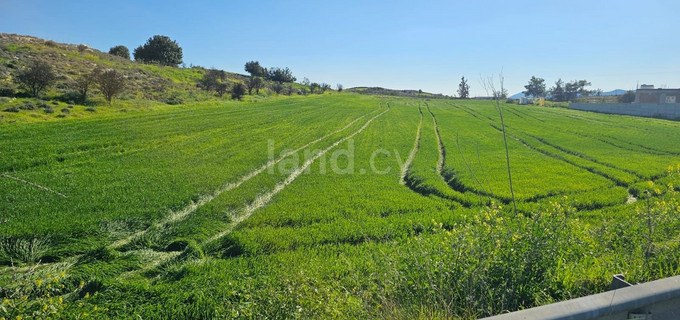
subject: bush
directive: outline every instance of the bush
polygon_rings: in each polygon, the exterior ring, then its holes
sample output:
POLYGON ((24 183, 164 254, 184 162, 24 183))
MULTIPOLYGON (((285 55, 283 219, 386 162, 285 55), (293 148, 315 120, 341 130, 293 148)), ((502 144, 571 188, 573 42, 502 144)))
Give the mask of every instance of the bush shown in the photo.
POLYGON ((618 102, 621 103, 631 103, 635 101, 635 94, 631 89, 624 94, 618 97, 618 102))
POLYGON ((5 97, 14 97, 16 93, 14 88, 8 87, 0 87, 0 96, 5 97))
POLYGON ((91 107, 89 107, 85 109, 85 111, 92 112, 96 112, 95 108, 91 107))
POLYGON ((50 106, 46 107, 48 108, 44 108, 44 112, 48 114, 50 114, 54 113, 54 109, 50 106))
POLYGON ((25 101, 21 106, 20 104, 19 109, 26 110, 34 110, 36 108, 31 102, 25 101))
POLYGON ((65 114, 69 114, 71 113, 70 109, 66 108, 62 108, 60 111, 65 114))
POLYGON ((82 53, 88 49, 88 46, 83 44, 79 44, 77 47, 77 50, 81 53, 82 53))
POLYGON ((18 107, 14 106, 12 107, 7 108, 3 111, 8 112, 12 112, 16 113, 20 111, 18 107))

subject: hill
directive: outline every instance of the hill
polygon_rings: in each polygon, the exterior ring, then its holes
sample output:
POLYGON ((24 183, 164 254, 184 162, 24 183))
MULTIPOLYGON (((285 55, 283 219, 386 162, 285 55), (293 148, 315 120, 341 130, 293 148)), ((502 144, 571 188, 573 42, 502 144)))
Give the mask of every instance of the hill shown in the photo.
POLYGON ((425 92, 421 90, 402 90, 390 89, 379 87, 354 87, 346 89, 347 92, 352 92, 361 94, 374 95, 394 96, 411 97, 427 98, 442 99, 448 99, 453 98, 442 94, 436 94, 425 92))
MULTIPOLYGON (((106 114, 144 110, 165 105, 186 104, 211 100, 222 100, 215 93, 200 89, 199 82, 208 70, 200 66, 184 67, 174 67, 140 63, 103 52, 85 45, 66 44, 23 35, 0 33, 0 123, 91 117, 106 114), (115 97, 113 105, 109 106, 94 87, 85 103, 77 101, 75 90, 75 81, 98 68, 104 69, 113 69, 123 74, 125 78, 125 87, 124 92, 115 97), (39 99, 30 98, 17 84, 15 80, 18 74, 37 61, 43 61, 52 67, 57 76, 56 81, 39 99)), ((246 82, 249 76, 228 72, 223 72, 224 77, 222 81, 227 83, 246 82)), ((263 88, 260 92, 260 98, 273 94, 274 84, 265 80, 263 88)), ((290 94, 304 86, 297 84, 287 84, 282 93, 290 94)), ((252 95, 248 100, 259 99, 252 95)))

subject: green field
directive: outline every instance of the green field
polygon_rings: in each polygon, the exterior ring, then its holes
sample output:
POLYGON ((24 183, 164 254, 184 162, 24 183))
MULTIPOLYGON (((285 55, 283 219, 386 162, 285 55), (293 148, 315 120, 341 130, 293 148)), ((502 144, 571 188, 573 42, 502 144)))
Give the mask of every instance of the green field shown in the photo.
POLYGON ((292 318, 476 318, 606 291, 612 274, 623 273, 633 284, 680 274, 680 146, 679 122, 581 112, 566 109, 502 104, 517 211, 512 208, 499 111, 491 101, 435 100, 333 93, 237 103, 215 101, 59 121, 7 123, 0 125, 0 291, 4 295, 0 316, 13 320, 18 314, 62 317, 192 319, 235 318, 269 319, 292 318))

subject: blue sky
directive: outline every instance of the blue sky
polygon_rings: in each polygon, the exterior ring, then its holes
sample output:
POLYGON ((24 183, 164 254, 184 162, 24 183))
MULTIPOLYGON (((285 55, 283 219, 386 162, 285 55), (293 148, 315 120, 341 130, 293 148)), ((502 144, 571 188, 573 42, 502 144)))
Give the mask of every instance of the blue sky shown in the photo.
POLYGON ((0 0, 0 32, 23 34, 74 44, 84 43, 103 51, 121 43, 132 50, 156 34, 167 35, 178 42, 183 49, 185 63, 244 73, 243 66, 246 61, 259 60, 263 66, 289 67, 300 81, 304 76, 313 81, 352 86, 379 86, 398 89, 420 89, 434 93, 454 94, 462 76, 469 79, 472 95, 486 95, 479 80, 503 71, 507 90, 512 94, 522 91, 532 75, 544 78, 550 86, 559 78, 566 80, 587 79, 593 83, 592 89, 634 89, 638 82, 680 88, 680 2, 665 0, 629 1, 494 1, 486 0, 464 1, 165 1, 64 1, 0 0))

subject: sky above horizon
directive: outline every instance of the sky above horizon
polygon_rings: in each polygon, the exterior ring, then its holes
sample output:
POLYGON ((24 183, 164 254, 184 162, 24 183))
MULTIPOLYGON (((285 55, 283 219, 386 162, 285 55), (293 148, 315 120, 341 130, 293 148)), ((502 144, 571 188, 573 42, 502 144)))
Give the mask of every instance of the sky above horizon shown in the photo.
POLYGON ((395 89, 412 89, 454 95, 463 76, 469 80, 471 96, 486 96, 480 80, 503 73, 509 94, 521 93, 531 76, 543 77, 549 87, 559 78, 566 81, 584 79, 592 83, 592 90, 634 89, 638 83, 680 88, 680 42, 677 37, 680 26, 680 2, 668 0, 627 1, 494 1, 488 0, 466 1, 218 1, 66 1, 0 0, 0 32, 28 35, 64 43, 85 44, 105 52, 115 45, 126 45, 131 51, 156 34, 169 36, 183 48, 184 64, 218 68, 243 74, 245 61, 256 60, 266 67, 289 67, 300 82, 305 76, 313 82, 341 84, 346 88, 358 86, 377 86, 395 89))

